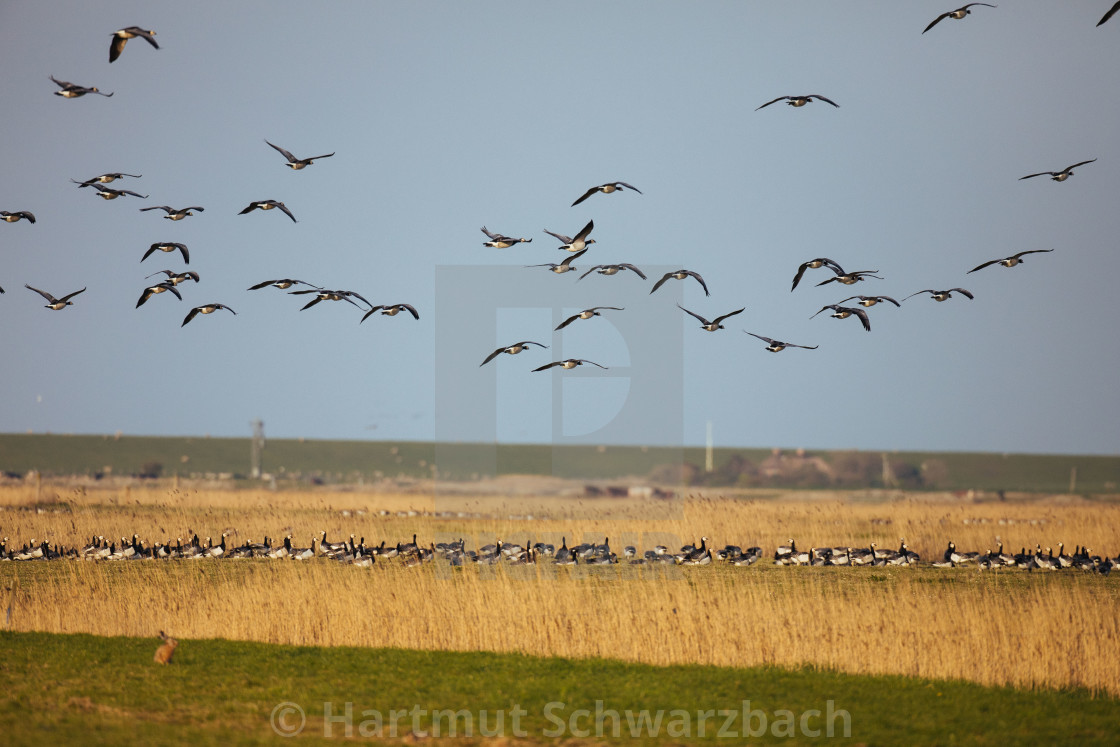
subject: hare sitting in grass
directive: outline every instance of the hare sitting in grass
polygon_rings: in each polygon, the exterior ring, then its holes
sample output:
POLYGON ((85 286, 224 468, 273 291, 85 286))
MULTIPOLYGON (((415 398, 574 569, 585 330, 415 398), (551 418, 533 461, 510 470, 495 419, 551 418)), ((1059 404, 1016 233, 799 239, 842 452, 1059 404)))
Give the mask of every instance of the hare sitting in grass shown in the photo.
POLYGON ((178 645, 178 641, 168 636, 162 631, 160 631, 160 638, 164 641, 155 652, 154 661, 158 663, 165 664, 170 663, 175 650, 178 645))

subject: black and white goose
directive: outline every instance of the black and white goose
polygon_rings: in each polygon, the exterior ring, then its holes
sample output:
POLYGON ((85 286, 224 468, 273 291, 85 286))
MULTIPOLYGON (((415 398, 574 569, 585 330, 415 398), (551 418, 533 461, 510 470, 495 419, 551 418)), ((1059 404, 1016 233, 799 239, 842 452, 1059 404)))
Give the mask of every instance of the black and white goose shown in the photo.
POLYGON ((275 209, 279 209, 289 217, 294 222, 298 222, 292 213, 283 202, 272 199, 251 202, 248 206, 241 210, 238 214, 243 215, 257 209, 264 211, 275 209))
POLYGON ((1027 250, 1004 258, 987 261, 969 271, 965 274, 969 274, 994 264, 998 264, 1005 267, 1014 267, 1023 263, 1022 257, 1028 254, 1035 253, 1043 253, 1052 252, 1053 249, 1045 250, 1027 250))
POLYGON ((515 238, 492 232, 484 226, 480 230, 491 239, 487 242, 483 242, 483 246, 502 249, 507 248, 519 243, 528 243, 533 240, 530 238, 515 238))
POLYGON ((279 289, 286 290, 297 285, 306 285, 315 290, 323 290, 319 286, 297 279, 284 278, 284 279, 269 280, 258 283, 248 288, 247 290, 255 290, 262 289, 266 287, 274 287, 279 289))
POLYGON ((845 272, 836 268, 832 268, 836 274, 835 276, 826 280, 816 284, 817 286, 821 286, 831 282, 837 282, 846 285, 851 285, 864 280, 868 277, 874 277, 878 279, 883 279, 874 274, 878 270, 845 272))
POLYGON ((626 263, 620 263, 608 265, 595 265, 581 275, 579 280, 581 280, 591 273, 596 272, 599 274, 608 276, 617 274, 623 270, 630 270, 644 280, 647 279, 646 275, 638 268, 632 264, 626 263))
POLYGON ((1059 182, 1063 182, 1073 175, 1073 169, 1096 161, 1098 159, 1094 158, 1089 160, 1080 162, 1067 167, 1063 170, 1058 172, 1047 171, 1031 174, 1020 178, 1019 180, 1023 180, 1039 176, 1046 175, 1050 176, 1052 180, 1059 182))
POLYGON ((865 331, 870 331, 870 324, 868 314, 861 308, 849 307, 833 304, 823 307, 810 318, 814 317, 825 310, 831 309, 834 311, 830 316, 837 319, 844 319, 854 315, 859 318, 865 331))
POLYGON ((109 53, 109 62, 111 63, 118 59, 129 39, 140 37, 144 39, 156 49, 160 48, 154 37, 157 33, 153 30, 147 30, 137 26, 130 26, 118 30, 112 33, 111 43, 109 53))
POLYGON ((835 102, 823 96, 815 94, 800 96, 780 96, 758 107, 756 111, 783 100, 789 105, 796 108, 802 107, 810 103, 815 99, 828 103, 835 107, 840 107, 835 102))
POLYGON ((288 291, 292 295, 316 294, 316 297, 302 307, 300 311, 305 310, 325 300, 334 301, 346 301, 359 308, 361 308, 351 297, 357 298, 364 302, 368 307, 374 306, 357 292, 346 290, 307 289, 309 290, 288 291))
POLYGON ((724 328, 721 322, 730 317, 743 312, 745 307, 719 316, 710 321, 704 317, 677 304, 680 309, 695 318, 701 322, 701 329, 706 331, 713 332, 724 328))
POLYGON ((818 269, 826 265, 835 272, 839 273, 843 273, 843 268, 837 263, 830 259, 821 257, 800 264, 792 282, 791 292, 796 288, 803 276, 806 270, 813 269, 818 269))
POLYGON ((125 189, 117 189, 103 184, 95 188, 96 194, 106 200, 112 200, 122 196, 132 196, 144 199, 148 199, 149 195, 142 195, 134 191, 125 189))
POLYGON ((923 30, 923 34, 930 30, 941 21, 947 18, 959 20, 972 13, 969 8, 976 5, 981 5, 994 8, 997 6, 981 2, 974 2, 965 5, 960 8, 943 13, 937 17, 923 30))
POLYGON ((59 90, 55 91, 55 95, 66 98, 77 98, 90 93, 95 93, 107 97, 113 96, 115 94, 102 92, 96 87, 89 87, 81 86, 65 81, 61 81, 55 78, 51 74, 50 78, 55 84, 59 86, 59 90))
POLYGON ((72 179, 70 180, 79 185, 79 188, 90 186, 96 183, 105 184, 110 183, 124 177, 139 178, 143 175, 134 175, 121 172, 109 172, 84 181, 80 181, 72 179))
POLYGON ((182 296, 173 284, 169 282, 162 282, 145 288, 136 304, 136 308, 140 308, 151 296, 166 292, 170 292, 182 301, 182 296))
POLYGON ((236 315, 235 311, 227 306, 219 303, 212 303, 194 307, 190 310, 182 322, 181 327, 187 324, 200 314, 207 315, 219 310, 224 309, 236 315))
POLYGON ((608 368, 592 361, 584 359, 565 359, 567 360, 554 361, 543 366, 533 369, 532 372, 537 372, 546 370, 555 367, 560 367, 566 369, 571 369, 585 364, 590 364, 606 370, 608 368))
POLYGON ((744 332, 761 340, 768 344, 765 349, 771 352, 780 352, 789 347, 794 347, 806 349, 817 349, 819 346, 807 346, 794 344, 781 341, 753 333, 748 332, 744 330, 744 332))
POLYGON ((297 158, 291 153, 285 149, 266 140, 265 141, 268 145, 276 150, 284 156, 287 161, 287 166, 294 170, 300 170, 310 165, 316 160, 333 156, 335 153, 326 154, 302 159, 297 158))
POLYGON ((578 269, 571 263, 576 259, 584 254, 588 250, 584 249, 568 257, 560 263, 545 263, 530 265, 525 267, 549 267, 552 272, 557 274, 561 274, 578 269))
POLYGON ((34 214, 29 211, 20 210, 22 211, 0 211, 0 220, 7 223, 13 223, 22 220, 26 220, 33 225, 36 221, 34 214))
POLYGON ((597 193, 609 194, 618 191, 622 191, 625 189, 629 189, 638 193, 642 194, 640 190, 624 182, 616 181, 593 187, 589 189, 580 197, 572 203, 572 207, 578 205, 593 195, 597 193))
POLYGON ((661 279, 656 282, 650 292, 651 295, 669 279, 675 279, 682 280, 691 277, 697 280, 704 290, 706 296, 710 296, 710 293, 703 278, 697 273, 693 271, 685 269, 666 273, 661 279))
POLYGON ((971 300, 975 298, 969 290, 961 288, 952 288, 947 290, 937 290, 927 289, 916 292, 903 299, 903 301, 922 293, 927 293, 931 294, 931 298, 936 301, 941 302, 945 301, 952 297, 952 293, 956 292, 971 300))
POLYGON ((73 301, 68 300, 85 291, 86 288, 68 294, 60 298, 56 298, 52 295, 44 291, 25 284, 25 287, 39 294, 48 301, 44 308, 55 310, 61 310, 68 306, 73 305, 73 301))
POLYGON ((589 319, 598 316, 602 316, 599 309, 624 310, 622 307, 598 306, 583 310, 576 314, 567 318, 558 325, 555 330, 563 329, 575 321, 582 319, 589 319))
POLYGON ((178 251, 181 253, 185 264, 189 264, 189 252, 186 245, 178 242, 158 242, 152 244, 142 257, 140 261, 142 262, 152 254, 157 251, 168 253, 178 251))
POLYGON ((838 303, 842 304, 848 301, 859 299, 857 303, 866 308, 873 306, 885 301, 900 307, 900 303, 891 297, 882 295, 876 296, 869 296, 857 295, 842 300, 838 303))
POLYGON ((536 345, 542 348, 547 348, 548 346, 532 341, 521 341, 508 346, 498 348, 488 355, 480 365, 480 367, 489 362, 499 355, 504 353, 511 355, 515 355, 527 349, 529 345, 536 345))
POLYGON ((147 211, 159 209, 164 210, 166 214, 163 218, 175 221, 181 220, 195 214, 193 211, 203 212, 205 208, 194 206, 179 209, 175 209, 164 205, 162 206, 153 206, 142 208, 139 211, 147 211))
POLYGON ((578 233, 574 237, 570 237, 552 232, 544 228, 544 232, 549 234, 562 242, 558 249, 574 253, 579 253, 586 249, 590 244, 595 243, 594 239, 587 238, 594 227, 593 219, 578 233))
POLYGON ((401 312, 406 311, 412 315, 418 321, 419 315, 416 309, 408 303, 400 303, 391 305, 380 305, 372 306, 363 316, 360 323, 365 321, 368 317, 380 311, 381 315, 395 316, 401 312))

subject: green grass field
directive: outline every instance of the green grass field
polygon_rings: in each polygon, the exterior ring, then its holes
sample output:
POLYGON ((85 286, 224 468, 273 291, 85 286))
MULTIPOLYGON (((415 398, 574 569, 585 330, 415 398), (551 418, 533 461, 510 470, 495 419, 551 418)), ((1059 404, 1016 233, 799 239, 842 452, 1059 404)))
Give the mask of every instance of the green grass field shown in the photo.
POLYGON ((601 741, 619 737, 657 743, 758 742, 798 744, 827 739, 830 726, 835 740, 855 744, 1113 744, 1120 729, 1120 707, 1114 699, 1094 698, 1082 692, 1028 692, 908 678, 851 676, 813 670, 743 669, 693 666, 651 667, 601 660, 568 660, 485 653, 456 653, 377 649, 293 647, 221 640, 181 641, 172 664, 162 667, 151 660, 159 640, 0 632, 0 730, 9 746, 54 743, 214 744, 275 742, 280 731, 299 731, 300 740, 333 741, 347 737, 393 739, 439 735, 471 743, 496 735, 537 743, 559 738, 601 741), (639 723, 644 708, 649 720, 639 723))
MULTIPOLYGON (((468 480, 487 475, 518 474, 545 475, 585 479, 643 478, 673 465, 704 465, 704 449, 530 445, 440 444, 427 442, 309 441, 268 439, 262 457, 263 471, 282 477, 318 478, 328 483, 353 483, 398 477, 468 480)), ((0 471, 24 474, 35 469, 45 475, 137 475, 146 463, 160 464, 164 477, 221 474, 243 476, 249 472, 250 440, 234 438, 0 434, 0 471)), ((1120 484, 1120 456, 1091 456, 893 452, 887 455, 897 473, 921 474, 927 482, 901 486, 947 490, 995 490, 1058 493, 1070 491, 1072 475, 1076 476, 1073 493, 1116 493, 1120 484)), ((844 487, 874 487, 881 474, 879 452, 819 452, 824 461, 834 465, 863 460, 863 468, 844 487)), ((714 449, 715 485, 736 483, 733 477, 719 479, 732 465, 743 460, 758 465, 771 454, 769 449, 714 449)), ((802 484, 794 487, 826 487, 830 485, 802 484)), ((766 486, 766 480, 755 480, 755 486, 766 486)))

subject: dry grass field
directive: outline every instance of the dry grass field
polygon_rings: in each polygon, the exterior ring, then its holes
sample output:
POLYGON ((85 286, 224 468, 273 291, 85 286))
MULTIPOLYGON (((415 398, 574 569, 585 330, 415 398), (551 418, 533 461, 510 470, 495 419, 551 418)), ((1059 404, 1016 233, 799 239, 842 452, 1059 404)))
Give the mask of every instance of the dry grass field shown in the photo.
MULTIPOLYGON (((12 630, 148 636, 163 628, 180 639, 227 638, 282 643, 518 652, 575 657, 599 656, 653 664, 812 665, 846 672, 913 675, 1035 688, 1080 688, 1120 696, 1120 578, 1069 570, 1053 573, 963 568, 825 568, 708 566, 470 566, 453 570, 438 561, 412 569, 385 559, 367 570, 318 558, 310 561, 246 560, 0 563, 0 609, 11 608, 12 630)), ((149 543, 226 533, 231 544, 290 534, 302 546, 325 530, 335 540, 354 534, 369 543, 409 541, 416 532, 420 545, 464 537, 471 548, 500 539, 578 543, 610 537, 611 547, 684 544, 708 536, 710 545, 761 545, 767 556, 792 537, 800 545, 897 546, 901 537, 926 560, 939 559, 949 539, 963 550, 987 551, 1001 538, 1006 549, 1087 545, 1096 553, 1120 554, 1120 503, 1060 497, 974 502, 948 495, 771 493, 724 498, 696 496, 677 501, 537 498, 341 492, 286 492, 155 488, 115 490, 0 488, 0 531, 14 546, 35 538, 73 547, 98 534, 117 539, 137 533, 149 543)))

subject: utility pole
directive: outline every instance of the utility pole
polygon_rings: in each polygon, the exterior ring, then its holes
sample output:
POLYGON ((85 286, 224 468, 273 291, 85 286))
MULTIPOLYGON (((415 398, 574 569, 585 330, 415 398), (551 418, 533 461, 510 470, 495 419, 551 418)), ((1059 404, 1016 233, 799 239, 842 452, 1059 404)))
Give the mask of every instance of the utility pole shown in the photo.
POLYGON ((253 428, 253 435, 251 440, 250 469, 250 477, 253 479, 260 479, 262 473, 261 466, 261 459, 265 441, 263 423, 260 419, 256 419, 250 422, 253 428))

